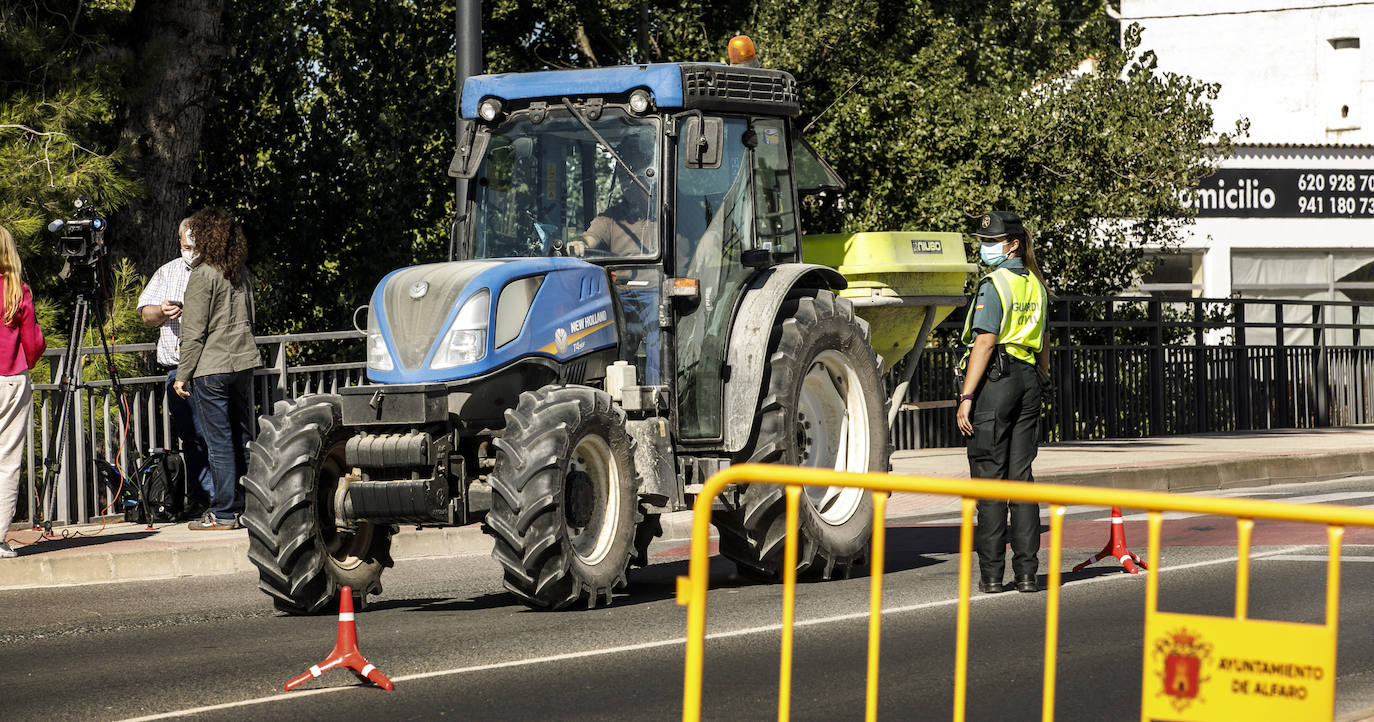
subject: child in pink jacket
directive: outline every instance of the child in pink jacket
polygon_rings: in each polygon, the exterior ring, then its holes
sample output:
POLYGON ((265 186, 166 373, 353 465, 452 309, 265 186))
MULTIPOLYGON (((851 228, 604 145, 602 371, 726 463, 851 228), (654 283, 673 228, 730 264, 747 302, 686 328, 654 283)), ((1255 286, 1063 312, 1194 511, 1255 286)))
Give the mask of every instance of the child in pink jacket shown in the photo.
POLYGON ((8 230, 0 225, 0 559, 16 557, 17 553, 5 541, 18 502, 24 442, 31 422, 32 408, 32 388, 27 374, 46 349, 46 343, 36 319, 30 290, 22 281, 21 261, 13 238, 8 230))

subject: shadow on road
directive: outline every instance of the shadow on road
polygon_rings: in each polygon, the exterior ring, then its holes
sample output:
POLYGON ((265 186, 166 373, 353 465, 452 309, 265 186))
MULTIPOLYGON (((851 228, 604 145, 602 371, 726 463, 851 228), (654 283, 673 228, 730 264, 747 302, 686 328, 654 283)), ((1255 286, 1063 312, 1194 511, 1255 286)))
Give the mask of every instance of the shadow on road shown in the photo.
POLYGON ((36 532, 32 540, 18 532, 12 534, 11 539, 16 542, 15 550, 21 555, 34 554, 66 550, 122 541, 134 541, 148 538, 156 534, 156 530, 144 530, 118 533, 81 535, 75 534, 69 537, 47 538, 38 538, 36 532))
MULTIPOLYGON (((960 530, 958 525, 914 525, 910 526, 892 526, 887 529, 886 574, 893 574, 951 562, 950 558, 931 556, 958 554, 960 530)), ((675 600, 677 577, 689 574, 689 563, 686 558, 631 568, 627 573, 628 587, 615 591, 613 606, 621 607, 675 600)), ((531 612, 512 595, 502 592, 482 595, 466 599, 437 598, 394 599, 369 603, 367 610, 397 609, 420 612, 445 612, 505 608, 531 612)), ((760 580, 739 573, 733 562, 714 554, 709 561, 710 590, 718 590, 762 586, 781 586, 779 582, 760 580)), ((1107 575, 1124 574, 1124 570, 1105 563, 1101 566, 1088 568, 1080 572, 1070 572, 1066 565, 1060 577, 1063 585, 1107 575)), ((870 576, 867 560, 853 568, 850 579, 870 576)), ((1042 591, 1047 584, 1049 576, 1043 572, 1038 575, 1042 591)), ((576 611, 586 608, 575 604, 566 611, 576 611)), ((800 584, 814 583, 799 579, 800 584)), ((1009 582, 1005 589, 1013 588, 1009 582)), ((1042 532, 1049 529, 1042 525, 1042 532)))

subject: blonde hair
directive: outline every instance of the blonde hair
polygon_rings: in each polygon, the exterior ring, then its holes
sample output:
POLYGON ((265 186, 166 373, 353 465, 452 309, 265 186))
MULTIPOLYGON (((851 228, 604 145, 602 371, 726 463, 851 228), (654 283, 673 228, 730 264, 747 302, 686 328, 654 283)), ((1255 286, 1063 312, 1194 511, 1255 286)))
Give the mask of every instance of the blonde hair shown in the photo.
POLYGON ((4 226, 0 226, 0 276, 4 281, 3 304, 3 321, 5 325, 12 325, 17 314, 23 297, 22 265, 13 236, 4 226))

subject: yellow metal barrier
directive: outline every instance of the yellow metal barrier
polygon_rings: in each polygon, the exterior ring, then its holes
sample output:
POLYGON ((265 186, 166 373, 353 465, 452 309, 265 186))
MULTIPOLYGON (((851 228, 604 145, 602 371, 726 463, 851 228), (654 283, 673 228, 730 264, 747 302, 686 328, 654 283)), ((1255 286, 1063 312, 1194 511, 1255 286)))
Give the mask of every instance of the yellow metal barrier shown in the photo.
POLYGON ((1374 526, 1374 510, 1241 499, 1225 499, 1130 490, 986 480, 956 480, 871 473, 859 474, 773 465, 745 464, 729 468, 707 480, 695 501, 688 576, 677 578, 677 602, 688 607, 683 708, 683 720, 700 719, 705 634, 711 506, 717 494, 739 483, 785 483, 787 511, 778 717, 784 721, 790 714, 798 520, 803 486, 863 488, 874 492, 866 720, 876 720, 877 711, 886 503, 890 491, 961 496, 960 561, 955 662, 954 720, 965 719, 973 515, 978 498, 1051 504, 1042 718, 1052 721, 1054 711, 1064 512, 1068 504, 1148 510, 1149 552, 1141 716, 1189 720, 1330 718, 1334 712, 1335 655, 1339 599, 1340 543, 1345 526, 1374 526), (1250 533, 1255 519, 1307 522, 1328 525, 1329 556, 1325 624, 1313 625, 1247 619, 1250 533), (1160 531, 1165 510, 1237 518, 1238 551, 1235 618, 1165 613, 1157 611, 1160 531), (1270 656, 1274 647, 1283 650, 1283 657, 1270 656))

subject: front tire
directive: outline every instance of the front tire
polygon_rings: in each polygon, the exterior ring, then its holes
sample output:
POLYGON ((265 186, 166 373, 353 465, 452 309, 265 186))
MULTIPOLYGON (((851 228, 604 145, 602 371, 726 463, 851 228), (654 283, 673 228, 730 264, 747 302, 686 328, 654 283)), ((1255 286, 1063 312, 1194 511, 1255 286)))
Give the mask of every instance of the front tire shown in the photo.
MULTIPOLYGON (((851 304, 824 290, 798 290, 785 301, 772 332, 756 435, 747 460, 858 472, 887 472, 890 455, 888 433, 878 358, 870 346, 868 324, 854 315, 851 304)), ((871 537, 873 505, 871 491, 843 487, 805 488, 799 516, 798 573, 805 578, 824 579, 848 576, 850 567, 864 557, 871 537)), ((734 561, 744 577, 774 580, 782 578, 787 505, 781 484, 749 484, 741 490, 736 508, 715 514, 722 555, 734 561)))
POLYGON ((341 425, 340 396, 320 394, 277 403, 273 416, 260 417, 260 434, 250 445, 249 469, 243 478, 246 506, 240 521, 249 529, 249 558, 259 571, 259 587, 272 598, 276 609, 291 614, 312 614, 324 611, 336 600, 341 586, 351 586, 356 608, 364 607, 367 595, 382 592, 380 577, 385 568, 394 565, 389 553, 394 526, 357 521, 355 532, 342 532, 335 526, 334 495, 345 468, 344 446, 350 433, 341 425))
POLYGON ((562 609, 584 599, 590 609, 604 599, 609 606, 613 590, 624 586, 635 539, 638 479, 633 466, 633 441, 625 427, 625 415, 604 391, 583 386, 549 386, 522 394, 516 408, 506 413, 507 428, 497 440, 495 466, 488 479, 494 492, 486 526, 495 539, 492 556, 504 569, 504 587, 531 608, 542 610, 562 609))

